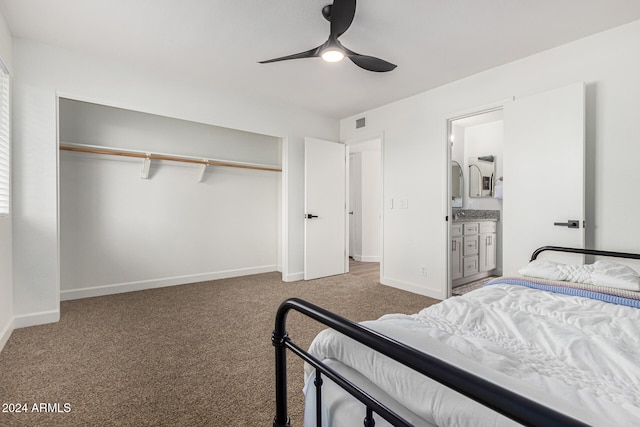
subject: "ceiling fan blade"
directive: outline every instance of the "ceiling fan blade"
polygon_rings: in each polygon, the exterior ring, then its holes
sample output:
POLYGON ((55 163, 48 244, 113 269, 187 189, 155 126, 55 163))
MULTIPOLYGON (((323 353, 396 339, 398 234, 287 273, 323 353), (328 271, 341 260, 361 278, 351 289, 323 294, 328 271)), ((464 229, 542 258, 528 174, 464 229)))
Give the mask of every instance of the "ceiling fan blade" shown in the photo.
POLYGON ((331 17, 330 21, 331 25, 330 34, 330 38, 336 39, 342 35, 350 26, 354 19, 356 8, 356 0, 334 0, 331 10, 331 17))
POLYGON ((391 71, 397 67, 396 65, 381 59, 374 57, 365 55, 361 55, 351 51, 347 51, 347 55, 352 62, 358 66, 364 69, 375 72, 386 72, 391 71))
POLYGON ((262 64, 275 62, 294 59, 300 59, 307 58, 318 57, 320 48, 316 47, 307 51, 294 54, 258 62, 262 64))

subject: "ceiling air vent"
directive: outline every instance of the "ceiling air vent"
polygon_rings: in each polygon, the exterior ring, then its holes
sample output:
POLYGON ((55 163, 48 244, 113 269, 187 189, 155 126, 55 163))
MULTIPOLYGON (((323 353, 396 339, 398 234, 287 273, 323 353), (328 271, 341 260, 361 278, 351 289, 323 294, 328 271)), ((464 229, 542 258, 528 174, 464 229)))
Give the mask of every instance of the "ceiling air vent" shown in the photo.
POLYGON ((355 124, 356 129, 360 129, 365 127, 366 125, 366 121, 365 117, 361 117, 363 118, 356 119, 355 124))

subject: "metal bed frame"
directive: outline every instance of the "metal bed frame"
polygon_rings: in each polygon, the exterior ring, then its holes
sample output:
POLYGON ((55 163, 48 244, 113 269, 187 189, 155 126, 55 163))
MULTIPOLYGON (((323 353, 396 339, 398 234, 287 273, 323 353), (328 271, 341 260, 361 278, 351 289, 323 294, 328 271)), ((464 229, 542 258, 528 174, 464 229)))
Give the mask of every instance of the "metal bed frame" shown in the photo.
MULTIPOLYGON (((365 405, 366 413, 363 422, 364 427, 373 427, 375 423, 373 415, 375 413, 395 426, 404 427, 412 427, 410 423, 371 396, 365 391, 345 378, 336 371, 292 342, 286 331, 286 318, 290 310, 294 310, 313 319, 438 382, 521 424, 529 426, 587 426, 582 422, 454 366, 443 360, 422 352, 313 304, 297 298, 284 300, 277 311, 272 339, 275 351, 276 399, 276 413, 273 423, 273 427, 290 427, 290 420, 287 414, 286 350, 288 349, 316 369, 314 384, 316 388, 316 416, 317 426, 322 426, 321 411, 321 395, 323 375, 337 384, 365 405)), ((535 250, 530 260, 535 260, 542 251, 566 252, 600 256, 640 259, 640 255, 627 253, 551 246, 546 246, 535 250)))

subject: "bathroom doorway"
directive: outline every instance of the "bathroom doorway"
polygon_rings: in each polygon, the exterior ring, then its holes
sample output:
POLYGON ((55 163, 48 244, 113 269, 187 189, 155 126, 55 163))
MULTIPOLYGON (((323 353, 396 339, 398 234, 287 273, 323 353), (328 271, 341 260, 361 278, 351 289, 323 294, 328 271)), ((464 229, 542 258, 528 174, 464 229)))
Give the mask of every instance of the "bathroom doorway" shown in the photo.
POLYGON ((451 175, 449 189, 449 196, 451 212, 450 229, 450 272, 451 294, 458 294, 482 285, 490 277, 502 275, 502 222, 503 144, 503 108, 495 108, 448 120, 448 132, 451 151, 451 175))

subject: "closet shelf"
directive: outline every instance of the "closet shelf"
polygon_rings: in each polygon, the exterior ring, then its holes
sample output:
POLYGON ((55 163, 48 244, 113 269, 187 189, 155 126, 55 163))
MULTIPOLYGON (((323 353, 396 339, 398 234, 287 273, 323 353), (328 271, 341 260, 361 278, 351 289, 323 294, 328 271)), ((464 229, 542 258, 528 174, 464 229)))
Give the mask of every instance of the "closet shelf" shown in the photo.
POLYGON ((107 155, 130 157, 146 159, 170 161, 198 164, 206 166, 214 166, 229 167, 260 170, 278 172, 282 172, 281 168, 271 165, 226 161, 215 159, 200 158, 192 156, 186 156, 146 152, 144 151, 130 150, 100 146, 82 144, 68 143, 61 142, 59 146, 59 150, 78 152, 107 155))

